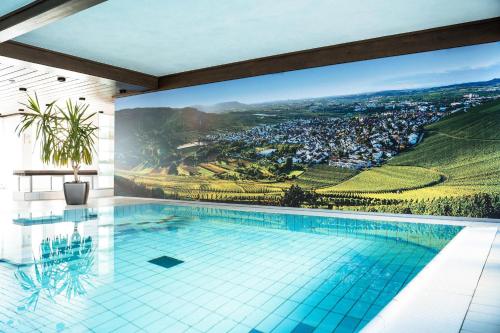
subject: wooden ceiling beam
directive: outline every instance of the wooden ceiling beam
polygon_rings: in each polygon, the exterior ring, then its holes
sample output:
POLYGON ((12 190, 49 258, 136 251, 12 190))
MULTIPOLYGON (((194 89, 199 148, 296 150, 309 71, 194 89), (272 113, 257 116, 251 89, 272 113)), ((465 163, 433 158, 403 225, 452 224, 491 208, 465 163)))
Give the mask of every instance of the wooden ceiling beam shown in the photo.
POLYGON ((416 53, 465 46, 500 41, 500 17, 470 22, 430 29, 364 40, 266 57, 174 74, 163 76, 159 78, 158 90, 165 90, 255 76, 310 68, 372 59, 416 53))
POLYGON ((0 44, 0 56, 2 56, 36 64, 62 69, 100 78, 102 78, 117 82, 121 86, 126 89, 134 90, 157 89, 159 79, 155 76, 126 69, 93 61, 37 47, 13 41, 8 41, 0 44))
MULTIPOLYGON (((12 41, 7 41, 0 44, 0 56, 76 72, 117 82, 119 87, 127 89, 129 95, 149 91, 164 90, 270 74, 351 62, 444 49, 470 45, 500 41, 500 17, 489 19, 376 38, 295 52, 260 58, 158 77, 61 53, 12 41)), ((63 17, 64 7, 68 16, 71 11, 83 10, 81 6, 90 6, 102 2, 97 0, 36 0, 31 6, 52 6, 60 10, 58 17, 63 17), (60 8, 54 5, 59 2, 60 8)), ((33 11, 28 5, 16 11, 0 18, 0 38, 4 31, 15 26, 9 17, 18 17, 19 24, 32 19, 21 20, 19 15, 35 16, 33 12, 29 15, 23 13, 33 11)), ((45 23, 52 18, 43 14, 42 7, 38 7, 39 19, 45 23)))
POLYGON ((18 9, 0 17, 0 42, 4 42, 53 22, 74 14, 106 1, 107 0, 36 0, 18 9))

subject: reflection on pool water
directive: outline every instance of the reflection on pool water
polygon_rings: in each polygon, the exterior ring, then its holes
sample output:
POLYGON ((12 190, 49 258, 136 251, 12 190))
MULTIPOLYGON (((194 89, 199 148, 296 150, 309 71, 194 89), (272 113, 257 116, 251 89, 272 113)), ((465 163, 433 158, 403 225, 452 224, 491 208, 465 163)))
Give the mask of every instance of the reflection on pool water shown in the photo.
POLYGON ((0 221, 0 331, 11 332, 113 332, 137 332, 357 332, 371 319, 460 231, 461 227, 438 225, 398 223, 287 214, 280 214, 157 204, 143 204, 92 209, 69 210, 44 216, 37 216, 33 213, 0 221))
POLYGON ((93 266, 92 236, 81 239, 76 225, 70 240, 65 236, 56 237, 52 239, 44 239, 41 244, 40 249, 41 257, 33 260, 33 275, 28 271, 20 269, 15 272, 15 276, 23 290, 27 292, 28 296, 20 302, 19 310, 21 311, 29 309, 35 311, 40 296, 53 300, 56 295, 65 294, 68 300, 73 296, 85 294, 85 285, 89 283, 91 273, 93 266))

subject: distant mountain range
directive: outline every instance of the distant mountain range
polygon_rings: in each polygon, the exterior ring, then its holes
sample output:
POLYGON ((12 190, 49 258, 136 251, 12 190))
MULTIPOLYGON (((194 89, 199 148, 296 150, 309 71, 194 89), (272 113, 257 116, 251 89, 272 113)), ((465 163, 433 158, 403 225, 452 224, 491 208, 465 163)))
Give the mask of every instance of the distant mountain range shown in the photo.
POLYGON ((212 105, 195 105, 191 106, 191 107, 203 112, 208 113, 221 113, 237 111, 242 111, 247 110, 253 108, 249 105, 245 104, 235 101, 228 101, 230 102, 225 102, 219 103, 212 105))
MULTIPOLYGON (((468 87, 480 87, 494 85, 500 85, 500 78, 494 78, 494 79, 486 81, 482 81, 472 82, 462 83, 444 86, 436 87, 434 88, 449 88, 468 87)), ((427 89, 431 89, 433 88, 429 88, 427 89)))
POLYGON ((266 102, 250 104, 246 104, 236 101, 231 101, 219 103, 211 105, 194 105, 190 107, 205 113, 223 113, 254 110, 263 105, 268 105, 290 103, 298 102, 306 100, 315 100, 327 98, 336 98, 340 99, 356 97, 361 98, 368 98, 378 96, 404 95, 410 92, 423 91, 430 91, 444 89, 453 89, 479 87, 491 86, 496 85, 500 85, 500 78, 496 78, 487 81, 469 82, 442 86, 393 90, 389 90, 373 92, 369 92, 350 95, 334 96, 328 96, 313 98, 306 97, 302 99, 270 101, 266 102))
POLYGON ((406 94, 410 92, 425 91, 429 91, 445 89, 458 89, 463 88, 482 87, 489 86, 500 85, 500 78, 494 78, 494 79, 486 81, 468 82, 442 86, 429 87, 421 88, 401 89, 397 90, 389 90, 363 93, 343 96, 330 96, 340 98, 346 97, 366 97, 381 96, 402 95, 406 94))

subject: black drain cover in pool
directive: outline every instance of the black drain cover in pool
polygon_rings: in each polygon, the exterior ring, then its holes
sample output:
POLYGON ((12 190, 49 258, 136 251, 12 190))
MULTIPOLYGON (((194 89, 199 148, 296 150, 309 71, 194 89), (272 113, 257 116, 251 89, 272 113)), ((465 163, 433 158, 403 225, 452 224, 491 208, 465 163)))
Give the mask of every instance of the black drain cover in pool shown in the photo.
POLYGON ((312 333, 315 329, 316 328, 309 325, 303 323, 299 323, 292 331, 292 333, 312 333))
POLYGON ((149 262, 160 266, 166 268, 170 268, 179 264, 183 263, 183 261, 170 257, 166 256, 162 256, 148 261, 149 262))

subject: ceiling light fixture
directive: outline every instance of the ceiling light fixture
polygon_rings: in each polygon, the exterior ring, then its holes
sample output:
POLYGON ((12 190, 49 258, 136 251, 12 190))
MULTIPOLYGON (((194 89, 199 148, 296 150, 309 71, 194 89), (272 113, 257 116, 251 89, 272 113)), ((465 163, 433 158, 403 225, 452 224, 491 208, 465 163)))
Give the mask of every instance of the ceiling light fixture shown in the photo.
POLYGON ((23 87, 21 87, 20 86, 19 91, 27 91, 27 88, 23 87))
POLYGON ((61 76, 59 77, 57 77, 57 81, 61 82, 65 82, 66 80, 66 78, 61 76))
POLYGON ((79 97, 80 102, 81 101, 85 101, 87 99, 84 97, 79 97))

